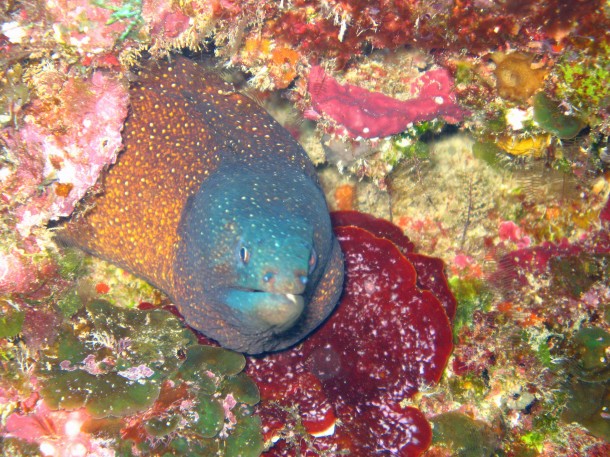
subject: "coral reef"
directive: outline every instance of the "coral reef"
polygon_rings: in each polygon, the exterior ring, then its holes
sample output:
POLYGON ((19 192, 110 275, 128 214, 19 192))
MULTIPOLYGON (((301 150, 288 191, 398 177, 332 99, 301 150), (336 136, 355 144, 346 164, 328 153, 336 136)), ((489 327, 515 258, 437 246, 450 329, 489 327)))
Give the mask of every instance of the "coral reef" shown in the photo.
POLYGON ((396 454, 423 455, 602 456, 610 452, 607 412, 610 323, 608 277, 610 212, 609 145, 610 6, 606 0, 529 2, 476 0, 403 2, 346 0, 313 1, 87 0, 46 2, 9 0, 0 4, 0 310, 0 454, 13 455, 251 455, 341 455, 341 451, 370 454, 376 445, 396 454), (55 221, 69 215, 81 196, 103 191, 93 183, 122 149, 121 131, 128 109, 127 86, 144 54, 154 60, 172 51, 205 58, 273 113, 304 146, 315 162, 331 208, 363 211, 392 220, 399 228, 350 213, 335 214, 335 226, 358 225, 364 229, 339 229, 351 272, 343 308, 313 339, 287 352, 249 361, 248 376, 257 379, 263 401, 256 406, 256 386, 244 375, 242 356, 196 345, 193 336, 159 306, 169 302, 160 292, 110 265, 55 246, 52 240, 55 221), (440 319, 437 337, 447 344, 428 365, 407 355, 425 348, 405 346, 428 328, 419 305, 440 319), (404 305, 414 316, 412 329, 393 315, 405 298, 388 297, 393 285, 370 276, 364 258, 419 302, 404 305), (448 298, 440 261, 412 253, 414 245, 443 260, 457 305, 448 298), (384 332, 362 318, 362 310, 393 325, 384 332), (391 255, 373 255, 383 246, 391 255), (370 381, 375 370, 386 377, 370 381), (127 309, 140 302, 142 310, 127 309))
POLYGON ((547 72, 544 68, 534 68, 533 61, 533 57, 524 54, 514 53, 507 54, 503 53, 495 53, 490 57, 496 65, 494 72, 497 83, 497 89, 498 93, 501 97, 519 102, 525 102, 538 91, 542 89, 547 72))
MULTIPOLYGON (((29 397, 19 400, 17 410, 9 414, 3 429, 5 451, 12 455, 26 455, 30 445, 35 445, 43 455, 61 456, 112 453, 114 447, 124 455, 182 455, 188 452, 212 454, 223 448, 225 455, 259 455, 262 448, 259 419, 252 415, 251 406, 260 401, 257 386, 241 372, 246 364, 243 356, 220 348, 197 345, 193 334, 168 312, 160 309, 144 311, 120 308, 100 299, 89 303, 69 321, 48 326, 49 316, 38 319, 28 316, 22 330, 30 348, 35 348, 30 333, 47 336, 46 343, 41 345, 41 355, 32 360, 35 375, 30 384, 21 384, 17 372, 13 372, 9 391, 14 395, 31 390, 29 397)), ((3 367, 4 375, 17 368, 13 362, 3 367)))
POLYGON ((95 183, 100 172, 105 166, 114 162, 122 146, 121 129, 127 114, 128 97, 125 82, 103 71, 97 71, 85 79, 76 74, 66 74, 66 69, 47 67, 32 75, 31 85, 39 89, 23 112, 25 116, 22 123, 14 127, 7 127, 2 132, 2 138, 12 155, 9 159, 11 167, 7 168, 2 190, 6 203, 17 219, 16 228, 23 237, 28 236, 32 228, 71 214, 76 204, 95 183))

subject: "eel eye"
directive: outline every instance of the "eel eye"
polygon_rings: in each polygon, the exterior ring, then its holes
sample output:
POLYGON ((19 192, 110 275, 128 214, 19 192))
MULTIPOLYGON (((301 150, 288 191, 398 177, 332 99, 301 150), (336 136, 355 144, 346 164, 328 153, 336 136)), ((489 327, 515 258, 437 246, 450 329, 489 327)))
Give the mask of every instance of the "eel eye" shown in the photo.
POLYGON ((309 269, 308 274, 311 274, 314 270, 316 266, 317 262, 317 255, 315 251, 316 250, 312 248, 312 250, 308 263, 309 269))
POLYGON ((242 262, 242 263, 246 264, 248 263, 250 258, 250 254, 246 247, 244 247, 242 246, 239 250, 239 255, 242 262))

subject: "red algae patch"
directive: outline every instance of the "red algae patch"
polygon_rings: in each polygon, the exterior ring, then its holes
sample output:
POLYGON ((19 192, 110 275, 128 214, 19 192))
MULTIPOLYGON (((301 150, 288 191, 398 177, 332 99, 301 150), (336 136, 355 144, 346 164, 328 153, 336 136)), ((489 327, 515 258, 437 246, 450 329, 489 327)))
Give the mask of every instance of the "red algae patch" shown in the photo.
POLYGON ((401 229, 392 223, 386 220, 374 217, 374 216, 356 211, 336 211, 331 213, 331 219, 333 226, 337 227, 346 226, 352 226, 359 227, 368 231, 372 234, 379 238, 384 238, 392 242, 404 253, 414 252, 414 244, 406 237, 401 229))
POLYGON ((432 274, 440 274, 445 284, 441 260, 428 270, 428 257, 413 254, 417 269, 392 241, 378 236, 380 231, 403 238, 403 245, 410 243, 398 228, 388 222, 354 212, 333 213, 336 234, 344 253, 346 276, 344 292, 338 307, 325 324, 303 343, 292 350, 259 358, 250 358, 247 372, 257 383, 261 392, 261 403, 259 408, 267 444, 276 443, 264 456, 307 455, 308 450, 313 452, 349 450, 353 455, 369 455, 388 451, 401 456, 417 456, 427 449, 431 441, 431 428, 424 415, 417 408, 401 406, 401 402, 416 393, 421 386, 437 382, 441 377, 452 349, 452 329, 446 308, 427 285, 433 282, 432 274), (377 234, 355 226, 360 221, 377 234), (425 279, 420 281, 418 269, 424 272, 425 279))

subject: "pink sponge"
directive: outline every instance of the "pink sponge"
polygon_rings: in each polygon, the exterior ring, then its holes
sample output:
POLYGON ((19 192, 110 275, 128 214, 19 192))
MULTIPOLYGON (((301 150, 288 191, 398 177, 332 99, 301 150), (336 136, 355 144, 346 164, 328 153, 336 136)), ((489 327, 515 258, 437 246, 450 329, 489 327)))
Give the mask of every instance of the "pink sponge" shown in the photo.
POLYGON ((440 116, 449 122, 457 123, 468 113, 458 105, 452 92, 453 86, 453 79, 447 70, 442 68, 428 71, 415 80, 410 87, 411 99, 404 101, 390 97, 378 92, 374 92, 349 84, 342 85, 325 73, 321 66, 313 66, 310 72, 308 86, 313 108, 317 113, 323 113, 337 123, 343 126, 352 137, 372 138, 389 136, 404 131, 411 123, 433 119, 440 116))

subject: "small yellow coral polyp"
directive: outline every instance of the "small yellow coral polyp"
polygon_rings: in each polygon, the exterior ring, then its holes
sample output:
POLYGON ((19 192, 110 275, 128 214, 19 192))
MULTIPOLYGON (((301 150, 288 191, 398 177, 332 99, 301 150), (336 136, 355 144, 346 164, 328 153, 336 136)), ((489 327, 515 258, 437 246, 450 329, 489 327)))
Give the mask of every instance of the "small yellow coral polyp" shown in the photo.
POLYGON ((551 135, 539 135, 537 136, 529 137, 524 139, 520 139, 513 137, 505 137, 498 140, 497 145, 509 154, 517 156, 528 156, 539 157, 543 156, 551 141, 551 135))
POLYGON ((245 40, 244 51, 247 53, 268 54, 270 50, 271 41, 267 39, 257 38, 249 38, 245 40))
POLYGON ((273 50, 271 54, 271 59, 272 63, 271 72, 274 76, 277 88, 284 88, 288 86, 297 75, 296 67, 299 57, 299 53, 289 48, 281 47, 273 50))
POLYGON ((515 52, 508 54, 499 52, 492 54, 491 59, 497 64, 494 73, 497 83, 497 89, 498 93, 502 98, 524 103, 533 95, 542 88, 548 72, 545 68, 535 68, 533 62, 533 57, 525 54, 515 52))
POLYGON ((249 66, 265 66, 267 75, 272 82, 274 89, 282 89, 287 87, 294 79, 297 75, 296 66, 300 56, 298 52, 283 46, 278 47, 268 39, 256 38, 248 38, 245 42, 243 50, 240 55, 241 61, 249 66))

